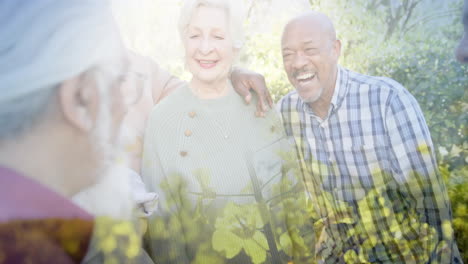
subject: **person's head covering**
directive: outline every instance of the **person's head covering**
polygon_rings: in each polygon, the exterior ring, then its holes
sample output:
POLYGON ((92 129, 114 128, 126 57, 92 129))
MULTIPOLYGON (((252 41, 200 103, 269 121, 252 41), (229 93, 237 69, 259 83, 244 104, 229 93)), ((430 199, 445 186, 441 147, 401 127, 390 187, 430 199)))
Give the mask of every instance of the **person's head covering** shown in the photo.
POLYGON ((122 43, 108 2, 104 0, 0 0, 0 103, 9 101, 52 86, 82 73, 90 68, 108 60, 117 58, 122 54, 122 43))

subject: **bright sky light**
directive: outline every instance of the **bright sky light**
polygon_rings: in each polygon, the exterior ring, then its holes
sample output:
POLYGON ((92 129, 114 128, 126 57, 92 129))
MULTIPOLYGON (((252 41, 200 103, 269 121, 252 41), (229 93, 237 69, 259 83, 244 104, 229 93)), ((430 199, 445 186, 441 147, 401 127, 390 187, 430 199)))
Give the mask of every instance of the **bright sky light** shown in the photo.
MULTIPOLYGON (((139 53, 150 57, 156 60, 162 66, 169 69, 183 65, 182 49, 177 30, 177 26, 179 15, 179 10, 183 0, 136 0, 132 1, 124 0, 113 0, 113 6, 116 18, 121 30, 126 45, 131 49, 139 53)), ((278 28, 282 28, 283 24, 291 17, 304 11, 309 9, 309 4, 307 0, 273 0, 269 1, 263 0, 256 0, 256 4, 248 23, 246 30, 247 35, 254 33, 275 34, 279 39, 278 28)), ((248 0, 246 7, 252 0, 248 0)))

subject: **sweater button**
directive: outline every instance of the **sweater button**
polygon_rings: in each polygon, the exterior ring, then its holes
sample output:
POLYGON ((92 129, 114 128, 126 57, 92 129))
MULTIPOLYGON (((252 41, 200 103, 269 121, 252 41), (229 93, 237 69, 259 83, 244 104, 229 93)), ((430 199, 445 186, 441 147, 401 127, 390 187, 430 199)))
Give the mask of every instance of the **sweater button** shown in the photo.
POLYGON ((189 112, 188 114, 190 118, 194 118, 196 116, 196 112, 192 111, 193 112, 189 112))
POLYGON ((180 154, 180 156, 185 157, 189 154, 185 151, 181 151, 180 154))
POLYGON ((186 137, 190 137, 192 135, 192 131, 190 130, 186 130, 184 134, 185 134, 186 137))

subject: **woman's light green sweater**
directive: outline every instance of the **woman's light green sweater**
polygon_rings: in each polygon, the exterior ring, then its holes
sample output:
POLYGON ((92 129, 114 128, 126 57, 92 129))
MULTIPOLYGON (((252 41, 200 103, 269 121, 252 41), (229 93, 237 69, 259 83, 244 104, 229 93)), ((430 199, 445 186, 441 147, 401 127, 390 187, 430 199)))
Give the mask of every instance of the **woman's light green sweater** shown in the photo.
POLYGON ((265 257, 260 250, 246 250, 249 238, 228 242, 240 245, 230 247, 244 249, 245 254, 239 252, 238 257, 243 254, 247 259, 238 259, 244 264, 249 259, 264 259, 268 263, 280 263, 273 260, 279 250, 275 242, 283 229, 281 219, 272 216, 275 206, 279 206, 281 195, 279 184, 283 176, 283 160, 280 153, 288 150, 288 146, 279 117, 272 109, 264 119, 255 116, 256 101, 247 106, 241 97, 231 91, 225 97, 209 100, 198 99, 187 86, 179 89, 159 104, 155 106, 150 115, 144 141, 144 150, 142 162, 142 177, 148 190, 156 192, 160 195, 159 211, 150 224, 150 236, 156 260, 160 263, 189 263, 204 251, 208 257, 219 256, 229 259, 228 255, 223 256, 223 245, 215 246, 217 239, 221 243, 225 242, 226 233, 220 237, 220 230, 231 230, 237 237, 248 229, 253 228, 252 238, 257 235, 261 245, 264 241, 267 248, 265 257), (248 225, 252 226, 239 228, 236 220, 227 220, 231 216, 248 225), (204 242, 212 253, 200 248, 204 242), (174 225, 181 225, 180 229, 171 230, 174 225), (273 231, 273 221, 278 232, 273 231), (156 243, 165 243, 164 247, 156 243))

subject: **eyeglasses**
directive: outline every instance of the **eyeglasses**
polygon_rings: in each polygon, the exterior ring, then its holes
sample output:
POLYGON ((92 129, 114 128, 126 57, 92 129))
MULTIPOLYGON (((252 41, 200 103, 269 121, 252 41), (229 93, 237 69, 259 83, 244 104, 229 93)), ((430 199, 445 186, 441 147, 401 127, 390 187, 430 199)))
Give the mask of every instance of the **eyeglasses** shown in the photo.
POLYGON ((140 100, 142 96, 146 81, 148 80, 148 76, 142 73, 133 71, 129 71, 122 75, 119 79, 119 86, 122 97, 125 105, 127 106, 131 106, 135 104, 140 100))

